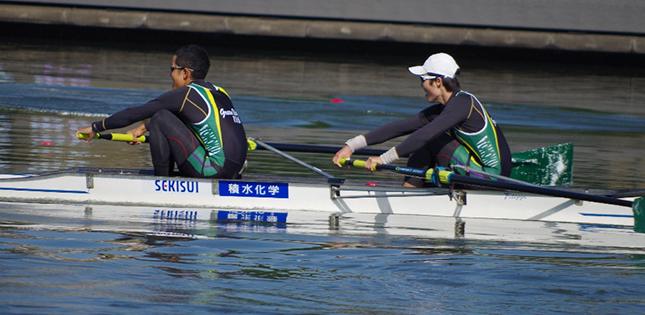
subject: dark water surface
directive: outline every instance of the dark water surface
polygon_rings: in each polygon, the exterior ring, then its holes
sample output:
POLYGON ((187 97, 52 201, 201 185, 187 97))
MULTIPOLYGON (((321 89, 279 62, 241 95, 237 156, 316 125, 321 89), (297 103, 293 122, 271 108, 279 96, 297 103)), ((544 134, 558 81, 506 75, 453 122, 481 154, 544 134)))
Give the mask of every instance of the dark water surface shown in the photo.
POLYGON ((214 312, 248 314, 447 314, 462 313, 485 314, 613 314, 640 313, 645 303, 644 290, 645 267, 643 255, 577 252, 555 246, 543 247, 508 243, 426 239, 275 234, 256 231, 248 233, 211 228, 207 239, 186 240, 116 233, 93 233, 66 231, 49 231, 14 228, 0 231, 1 301, 4 313, 27 314, 64 314, 70 312, 88 314, 204 314, 214 312))
MULTIPOLYGON (((645 307, 645 242, 641 248, 584 247, 505 240, 488 241, 469 239, 356 234, 340 231, 274 226, 224 225, 207 222, 172 229, 179 237, 149 234, 150 225, 127 222, 90 220, 86 217, 57 219, 35 215, 28 206, 2 204, 0 214, 0 313, 21 314, 143 314, 255 313, 260 314, 518 314, 615 314, 640 313, 645 307)), ((87 145, 73 138, 73 131, 118 110, 143 103, 171 87, 168 68, 175 47, 156 46, 120 47, 69 43, 55 44, 6 40, 0 43, 0 173, 23 173, 81 166, 151 168, 146 145, 132 147, 125 144, 95 141, 87 145)), ((559 143, 574 142, 574 186, 600 188, 645 187, 645 70, 629 68, 471 60, 456 58, 462 69, 461 82, 465 90, 476 95, 503 128, 514 152, 559 143)), ((407 72, 407 66, 419 64, 433 51, 419 52, 418 56, 337 55, 265 52, 209 47, 213 63, 208 79, 229 91, 250 135, 271 142, 341 145, 347 138, 415 113, 427 106, 417 79, 407 72), (336 97, 343 103, 329 102, 336 97)), ((314 175, 268 152, 251 152, 249 172, 314 175)), ((369 176, 363 173, 335 169, 330 163, 331 155, 293 154, 307 162, 337 176, 369 176)), ((386 149, 398 142, 394 141, 378 146, 386 149)), ((65 210, 77 211, 71 204, 65 210)))

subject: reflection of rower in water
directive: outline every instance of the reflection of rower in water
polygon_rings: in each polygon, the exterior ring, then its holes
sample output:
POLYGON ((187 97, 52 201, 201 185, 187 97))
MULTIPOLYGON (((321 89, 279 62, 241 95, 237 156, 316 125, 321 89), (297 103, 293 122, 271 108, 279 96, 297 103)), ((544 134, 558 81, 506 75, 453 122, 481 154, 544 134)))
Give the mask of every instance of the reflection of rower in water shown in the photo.
MULTIPOLYGON (((181 175, 188 177, 233 178, 238 175, 245 161, 247 152, 247 142, 244 128, 228 94, 221 88, 204 81, 210 66, 210 62, 207 52, 199 46, 189 45, 178 49, 172 60, 170 75, 173 81, 172 90, 145 104, 125 109, 103 120, 78 130, 77 134, 88 134, 87 143, 99 132, 110 129, 121 128, 151 117, 150 121, 127 132, 136 138, 148 131, 150 135, 150 147, 155 175, 162 176, 171 176, 176 165, 181 175)), ((138 140, 130 144, 139 144, 138 140)))
MULTIPOLYGON (((377 157, 369 157, 364 166, 371 171, 373 164, 388 164, 397 160, 402 156, 410 156, 407 166, 426 170, 436 166, 449 167, 453 165, 461 165, 499 175, 509 176, 511 171, 511 154, 507 143, 500 129, 473 95, 460 90, 460 85, 455 76, 459 73, 459 67, 450 55, 443 53, 437 53, 429 57, 422 66, 409 67, 409 72, 421 77, 421 84, 428 102, 437 103, 408 118, 382 126, 364 135, 360 135, 347 141, 345 146, 337 152, 333 159, 334 164, 340 166, 340 158, 350 158, 354 151, 404 135, 412 134, 400 144, 377 157)), ((406 177, 404 187, 421 187, 425 183, 422 178, 406 177)), ((470 172, 470 176, 482 176, 470 172)))

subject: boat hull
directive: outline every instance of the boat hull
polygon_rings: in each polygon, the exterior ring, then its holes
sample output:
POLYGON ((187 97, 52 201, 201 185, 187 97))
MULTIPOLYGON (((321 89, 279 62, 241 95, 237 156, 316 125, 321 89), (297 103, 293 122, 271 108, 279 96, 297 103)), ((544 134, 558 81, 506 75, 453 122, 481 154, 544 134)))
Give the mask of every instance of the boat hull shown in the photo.
MULTIPOLYGON (((238 180, 219 180, 172 177, 157 177, 144 174, 138 170, 108 169, 77 169, 32 175, 6 175, 0 178, 0 201, 100 205, 138 206, 186 209, 222 209, 263 212, 289 213, 295 211, 311 211, 315 212, 420 215, 444 217, 499 219, 596 224, 618 226, 634 226, 632 209, 627 207, 516 192, 477 190, 452 190, 444 188, 416 189, 399 187, 398 183, 384 182, 376 186, 369 186, 359 180, 349 180, 344 183, 330 183, 323 179, 311 178, 259 176, 248 175, 238 180)), ((624 199, 634 200, 635 196, 624 199)))

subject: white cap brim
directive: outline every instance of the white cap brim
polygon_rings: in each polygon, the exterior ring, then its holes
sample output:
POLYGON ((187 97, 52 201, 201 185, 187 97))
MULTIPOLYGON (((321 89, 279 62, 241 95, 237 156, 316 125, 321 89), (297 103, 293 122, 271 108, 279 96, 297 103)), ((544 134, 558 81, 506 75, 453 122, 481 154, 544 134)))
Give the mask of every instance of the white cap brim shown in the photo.
POLYGON ((422 67, 424 66, 412 66, 414 67, 409 67, 409 72, 410 72, 415 75, 420 76, 427 74, 427 71, 422 67))
POLYGON ((437 53, 430 56, 425 62, 422 66, 414 66, 408 68, 411 73, 418 76, 423 76, 429 74, 432 76, 437 76, 450 78, 454 78, 458 71, 459 71, 459 67, 451 56, 445 53, 437 53))

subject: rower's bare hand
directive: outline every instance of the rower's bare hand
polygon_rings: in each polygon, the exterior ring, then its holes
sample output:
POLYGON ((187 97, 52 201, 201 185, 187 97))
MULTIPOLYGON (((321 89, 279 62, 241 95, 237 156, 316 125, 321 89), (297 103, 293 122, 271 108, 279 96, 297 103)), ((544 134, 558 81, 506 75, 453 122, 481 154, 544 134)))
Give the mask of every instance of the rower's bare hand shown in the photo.
POLYGON ((85 143, 89 143, 95 137, 96 133, 94 132, 93 131, 91 126, 87 126, 77 130, 75 134, 78 139, 84 141, 85 143), (88 135, 88 137, 84 139, 81 139, 80 134, 84 134, 88 135))
POLYGON ((145 127, 145 124, 142 124, 137 127, 126 132, 126 134, 132 135, 133 137, 133 141, 127 143, 131 145, 137 145, 142 143, 137 139, 144 134, 147 130, 145 127))
POLYGON ((349 146, 345 145, 342 149, 337 152, 333 158, 333 163, 339 167, 343 167, 344 166, 340 164, 340 160, 343 159, 350 159, 353 153, 349 146))
POLYGON ((376 169, 376 165, 380 165, 383 164, 383 163, 380 157, 376 156, 372 157, 370 157, 366 160, 365 164, 365 168, 369 170, 370 172, 374 172, 376 169))

